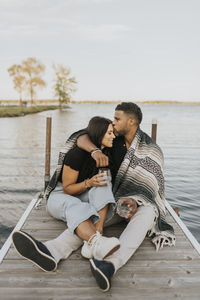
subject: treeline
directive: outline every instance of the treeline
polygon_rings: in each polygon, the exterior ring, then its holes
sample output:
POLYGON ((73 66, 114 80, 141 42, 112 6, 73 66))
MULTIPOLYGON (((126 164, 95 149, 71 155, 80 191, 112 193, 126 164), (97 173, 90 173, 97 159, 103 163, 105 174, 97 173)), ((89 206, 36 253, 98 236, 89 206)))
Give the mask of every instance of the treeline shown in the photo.
MULTIPOLYGON (((18 92, 19 96, 19 106, 22 106, 23 100, 23 95, 26 94, 29 98, 32 106, 34 102, 34 97, 35 97, 38 89, 44 88, 48 85, 42 77, 45 71, 45 65, 35 58, 33 56, 22 61, 20 64, 15 64, 8 68, 8 74, 13 78, 14 89, 18 92)), ((62 104, 70 102, 72 94, 76 91, 76 86, 77 82, 75 77, 71 76, 70 68, 65 66, 61 64, 53 65, 52 67, 55 73, 53 89, 54 89, 54 94, 58 99, 60 108, 62 104)))

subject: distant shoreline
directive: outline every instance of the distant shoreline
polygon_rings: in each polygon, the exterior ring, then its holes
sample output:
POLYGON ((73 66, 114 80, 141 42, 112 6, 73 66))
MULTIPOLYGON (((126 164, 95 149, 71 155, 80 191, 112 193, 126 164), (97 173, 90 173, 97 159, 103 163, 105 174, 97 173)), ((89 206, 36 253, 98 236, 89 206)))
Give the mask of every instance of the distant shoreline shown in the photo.
MULTIPOLYGON (((192 102, 186 101, 182 101, 156 100, 142 101, 132 100, 134 101, 130 101, 138 104, 157 105, 157 104, 162 105, 200 105, 200 101, 190 101, 192 102)), ((78 100, 74 100, 69 103, 74 104, 118 104, 124 101, 127 101, 128 103, 128 100, 112 100, 114 101, 108 100, 82 100, 84 101, 78 100)), ((58 105, 58 101, 55 99, 42 99, 38 100, 35 100, 34 103, 36 106, 45 105, 58 105)), ((13 99, 7 100, 2 100, 4 99, 0 100, 0 106, 6 105, 19 105, 19 100, 11 100, 13 99)), ((29 101, 26 100, 26 102, 29 106, 29 101)))
MULTIPOLYGON (((180 105, 200 105, 200 102, 192 102, 174 101, 126 101, 129 102, 133 102, 137 104, 155 104, 155 105, 159 104, 163 104, 163 105, 167 104, 180 105)), ((122 101, 103 101, 105 100, 93 101, 89 100, 87 101, 72 101, 69 103, 78 104, 76 103, 81 104, 118 104, 122 102, 124 102, 122 101)))

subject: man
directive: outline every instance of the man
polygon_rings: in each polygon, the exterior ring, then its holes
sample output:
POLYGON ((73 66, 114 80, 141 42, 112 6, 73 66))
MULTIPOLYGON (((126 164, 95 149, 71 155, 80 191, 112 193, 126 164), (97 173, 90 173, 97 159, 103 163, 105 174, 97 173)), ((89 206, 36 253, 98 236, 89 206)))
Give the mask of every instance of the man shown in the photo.
MULTIPOLYGON (((114 183, 113 191, 116 201, 122 201, 128 203, 129 211, 126 218, 129 222, 119 238, 120 242, 120 247, 116 252, 109 256, 104 260, 91 259, 90 262, 92 272, 98 284, 102 291, 108 291, 111 286, 111 280, 114 273, 126 263, 143 241, 147 233, 152 237, 152 242, 156 245, 156 249, 162 248, 165 245, 174 245, 175 239, 173 229, 165 220, 165 202, 163 169, 163 156, 160 149, 147 134, 140 130, 140 124, 142 120, 142 113, 140 109, 135 103, 125 102, 118 105, 115 110, 113 125, 118 136, 114 141, 112 152, 113 168, 112 170, 114 183)), ((56 269, 58 262, 62 259, 66 258, 75 250, 80 247, 82 241, 75 235, 73 235, 66 229, 60 236, 53 240, 42 243, 25 234, 17 232, 13 239, 15 247, 16 245, 15 241, 23 235, 23 247, 29 243, 28 249, 32 248, 34 254, 30 259, 29 250, 23 252, 21 248, 17 250, 26 258, 32 261, 44 270, 48 271, 56 269)), ((92 153, 93 158, 97 161, 97 166, 103 166, 108 165, 108 158, 101 153, 101 150, 91 143, 87 135, 82 135, 84 131, 72 135, 67 144, 65 152, 72 146, 77 139, 78 146, 92 153)), ((64 153, 60 155, 60 162, 56 172, 52 178, 45 194, 46 198, 56 185, 56 180, 61 169, 64 153)), ((121 220, 116 215, 112 222, 121 220)))
MULTIPOLYGON (((135 103, 125 102, 118 105, 115 110, 113 125, 118 136, 114 141, 112 155, 116 169, 113 173, 116 175, 113 191, 116 201, 121 201, 128 202, 129 208, 129 213, 125 218, 130 220, 127 226, 120 236, 120 248, 114 253, 103 261, 99 261, 95 259, 90 259, 91 269, 99 287, 106 292, 111 286, 111 279, 114 273, 125 264, 134 253, 144 239, 147 233, 153 237, 152 241, 156 246, 157 250, 164 245, 174 245, 175 239, 173 229, 164 219, 165 211, 164 179, 162 170, 163 166, 163 156, 159 147, 152 140, 148 135, 141 131, 139 126, 142 120, 142 113, 140 109, 135 103), (138 207, 137 211, 135 210, 136 202, 138 207)), ((88 151, 95 147, 86 137, 82 136, 78 142, 85 145, 84 149, 88 151)), ((99 158, 101 164, 104 158, 99 158)))

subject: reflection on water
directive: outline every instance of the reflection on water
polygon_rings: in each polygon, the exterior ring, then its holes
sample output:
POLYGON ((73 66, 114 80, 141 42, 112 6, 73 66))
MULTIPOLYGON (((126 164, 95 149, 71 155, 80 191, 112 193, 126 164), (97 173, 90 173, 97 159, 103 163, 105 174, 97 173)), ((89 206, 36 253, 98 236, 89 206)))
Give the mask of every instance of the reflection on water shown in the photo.
MULTIPOLYGON (((98 114, 112 119, 115 105, 110 104, 73 104, 70 109, 63 111, 55 110, 57 111, 46 112, 15 118, 4 118, 0 119, 0 180, 1 187, 0 192, 0 246, 5 239, 22 214, 36 192, 43 190, 44 174, 44 157, 46 116, 52 115, 52 146, 51 167, 52 173, 57 163, 57 154, 62 147, 67 137, 74 131, 87 126, 88 120, 93 116, 98 114)), ((158 127, 157 140, 164 153, 165 159, 166 197, 173 206, 178 207, 182 219, 200 242, 200 223, 199 219, 200 211, 199 205, 200 195, 200 143, 199 124, 200 106, 156 105, 141 105, 144 117, 141 128, 149 134, 151 129, 151 123, 152 119, 157 119, 158 123, 158 127)))

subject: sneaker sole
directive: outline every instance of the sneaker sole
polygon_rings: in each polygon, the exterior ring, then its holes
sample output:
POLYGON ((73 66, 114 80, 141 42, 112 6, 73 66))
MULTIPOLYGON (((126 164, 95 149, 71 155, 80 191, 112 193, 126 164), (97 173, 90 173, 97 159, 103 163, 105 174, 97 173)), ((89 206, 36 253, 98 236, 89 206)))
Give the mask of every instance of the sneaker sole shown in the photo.
POLYGON ((105 292, 109 290, 110 288, 110 283, 107 278, 100 269, 97 268, 92 259, 90 259, 90 265, 91 271, 96 280, 97 283, 102 291, 105 292))
POLYGON ((29 236, 24 233, 20 231, 17 231, 13 233, 12 238, 14 246, 18 253, 24 258, 25 258, 36 265, 41 269, 46 272, 48 272, 56 270, 57 266, 57 264, 55 260, 50 256, 41 251, 40 250, 37 246, 37 244, 29 236))

